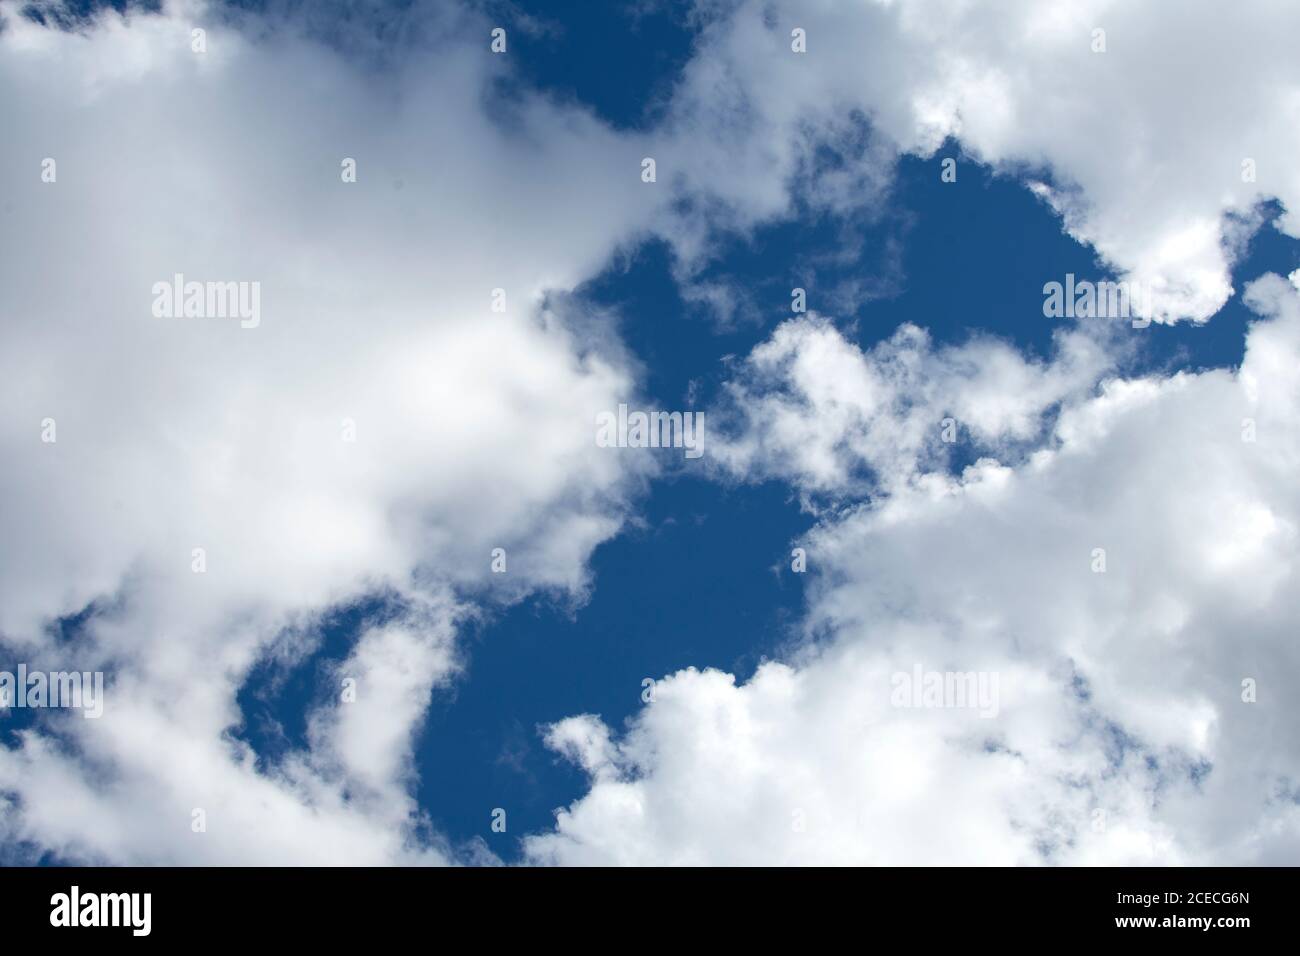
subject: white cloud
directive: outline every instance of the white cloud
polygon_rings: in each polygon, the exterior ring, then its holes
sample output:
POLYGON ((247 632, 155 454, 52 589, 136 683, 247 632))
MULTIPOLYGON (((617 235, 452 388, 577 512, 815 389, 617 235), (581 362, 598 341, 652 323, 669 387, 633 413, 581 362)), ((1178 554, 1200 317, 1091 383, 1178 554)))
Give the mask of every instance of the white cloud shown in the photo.
POLYGON ((1090 390, 1112 362, 1112 343, 1104 326, 1056 334, 1057 357, 1049 364, 1026 359, 1011 345, 982 336, 958 346, 933 347, 926 331, 908 323, 866 353, 851 343, 829 322, 813 314, 782 323, 767 341, 756 347, 728 386, 723 422, 735 433, 731 440, 715 441, 711 455, 726 470, 750 477, 780 477, 791 481, 807 493, 861 494, 870 487, 884 493, 944 458, 959 441, 993 449, 1038 438, 1045 416, 1062 401, 1090 390))
POLYGON ((198 4, 171 4, 164 15, 104 13, 76 33, 45 28, 0 5, 0 122, 6 137, 0 291, 0 541, 0 631, 13 659, 108 671, 111 683, 102 720, 52 719, 0 756, 0 787, 13 801, 0 818, 5 835, 76 858, 142 862, 373 862, 444 857, 407 793, 410 742, 434 688, 455 673, 454 628, 466 600, 511 601, 536 588, 581 600, 592 547, 617 532, 646 461, 595 446, 595 414, 628 399, 636 385, 623 356, 578 337, 544 299, 596 272, 618 243, 650 219, 652 198, 638 179, 640 152, 585 114, 530 97, 492 108, 487 85, 504 68, 488 53, 484 24, 445 11, 413 24, 420 54, 377 71, 296 35, 288 22, 267 36, 233 30, 198 4), (363 635, 345 666, 359 677, 357 704, 326 703, 312 718, 312 747, 265 776, 225 733, 241 720, 234 693, 268 649, 304 654, 324 610, 378 592, 389 593, 405 615, 363 635), (260 282, 260 325, 244 329, 232 318, 155 318, 153 285, 178 273, 192 280, 260 282), (48 621, 99 604, 75 648, 51 637, 48 621), (207 810, 207 836, 190 832, 192 807, 207 810), (508 552, 508 574, 489 574, 494 547, 508 552), (207 26, 207 52, 191 51, 192 26, 207 26), (357 159, 357 183, 342 182, 343 158, 357 159), (506 313, 491 311, 493 289, 506 289, 506 313), (41 181, 43 158, 56 160, 56 182, 41 181), (54 419, 57 442, 41 442, 44 419, 54 419))
MULTIPOLYGON (((1293 628, 1300 609, 1300 499, 1294 479, 1300 456, 1300 296, 1277 276, 1266 276, 1247 290, 1252 307, 1269 318, 1252 326, 1242 369, 1107 383, 1099 396, 1071 398, 1042 449, 1012 467, 985 458, 958 478, 935 472, 892 484, 893 493, 821 523, 805 540, 813 580, 805 646, 784 663, 767 662, 743 685, 721 672, 686 670, 665 678, 626 734, 615 740, 594 716, 563 724, 550 739, 592 774, 591 790, 527 845, 533 861, 567 863, 1285 863, 1300 850, 1300 747, 1290 731, 1300 717, 1289 676, 1300 670, 1293 628), (997 674, 999 712, 894 707, 893 676, 920 667, 927 671, 997 674), (1257 702, 1243 702, 1245 679, 1257 681, 1257 702), (1094 573, 1094 548, 1106 549, 1106 571, 1094 573), (1242 441, 1246 418, 1256 423, 1256 441, 1242 441)), ((826 328, 785 326, 760 352, 797 331, 811 356, 837 351, 854 357, 841 392, 869 391, 876 369, 826 328)), ((980 376, 978 368, 939 367, 949 389, 980 376)), ((819 484, 821 472, 795 468, 791 480, 819 484)))
MULTIPOLYGON (((1253 0, 1229 10, 1212 0, 1166 4, 1093 0, 1046 5, 1032 0, 980 4, 969 0, 873 0, 855 3, 744 1, 697 4, 709 24, 677 90, 668 145, 678 153, 688 183, 727 202, 734 224, 750 224, 789 212, 788 184, 804 190, 813 202, 848 210, 878 202, 892 149, 931 156, 950 135, 970 157, 1037 184, 1036 191, 1055 205, 1072 235, 1091 244, 1113 267, 1152 291, 1157 317, 1204 320, 1218 310, 1231 294, 1230 266, 1258 221, 1255 204, 1276 196, 1287 208, 1278 225, 1291 236, 1300 236, 1300 174, 1292 158, 1300 151, 1300 65, 1291 41, 1300 29, 1300 8, 1286 0, 1253 0), (814 152, 820 145, 837 149, 846 165, 828 178, 808 179, 814 152), (877 137, 865 149, 851 134, 855 109, 868 119, 877 137), (791 29, 806 30, 807 53, 791 52, 791 29), (1093 52, 1095 29, 1105 30, 1105 52, 1093 52), (1243 181, 1244 161, 1252 160, 1254 181, 1243 181)), ((680 244, 689 257, 703 253, 708 245, 695 237, 680 244)), ((1062 277, 1027 277, 1039 284, 1062 277)))

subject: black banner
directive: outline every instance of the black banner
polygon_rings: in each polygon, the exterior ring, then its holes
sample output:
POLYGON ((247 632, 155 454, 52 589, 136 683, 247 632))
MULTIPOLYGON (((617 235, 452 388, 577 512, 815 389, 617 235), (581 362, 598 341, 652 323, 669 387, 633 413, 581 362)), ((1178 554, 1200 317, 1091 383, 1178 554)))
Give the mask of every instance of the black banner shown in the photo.
POLYGON ((99 938, 146 943, 274 941, 335 944, 420 935, 433 941, 438 925, 471 927, 489 938, 541 942, 569 932, 631 944, 682 931, 764 936, 771 929, 811 932, 842 928, 860 938, 912 937, 925 943, 1012 940, 1030 932, 1037 940, 1131 939, 1141 945, 1226 944, 1290 936, 1294 869, 813 869, 559 870, 506 868, 428 870, 353 869, 12 868, 0 870, 0 900, 7 941, 76 936, 77 945, 99 938))

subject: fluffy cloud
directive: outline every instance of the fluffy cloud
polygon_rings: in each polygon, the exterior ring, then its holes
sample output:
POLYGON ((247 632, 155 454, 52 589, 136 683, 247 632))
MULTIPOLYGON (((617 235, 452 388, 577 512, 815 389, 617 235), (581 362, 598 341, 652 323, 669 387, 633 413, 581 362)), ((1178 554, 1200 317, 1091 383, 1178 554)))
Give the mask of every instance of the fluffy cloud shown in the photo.
POLYGON ((1152 295, 1152 312, 1162 320, 1209 318, 1231 295, 1230 268, 1249 233, 1260 224, 1256 204, 1275 197, 1286 206, 1278 226, 1300 237, 1300 174, 1292 158, 1300 151, 1300 66, 1290 42, 1300 28, 1300 8, 1286 0, 1252 0, 1229 16, 1215 0, 1191 0, 1171 5, 1101 0, 1052 5, 1026 0, 983 4, 966 0, 871 0, 862 3, 705 0, 696 5, 706 27, 676 92, 672 126, 687 180, 723 202, 738 225, 787 213, 793 185, 816 205, 860 210, 878 201, 892 150, 931 156, 951 136, 967 156, 1022 178, 1059 211, 1068 230, 1152 295), (836 152, 841 161, 832 175, 814 176, 819 150, 836 152), (792 53, 791 31, 806 30, 806 53, 792 53))
POLYGON ((579 337, 546 298, 583 280, 653 214, 639 176, 639 153, 584 113, 529 96, 509 104, 491 99, 491 82, 507 68, 488 52, 484 22, 446 10, 411 22, 413 55, 376 68, 298 35, 290 23, 261 36, 255 20, 239 31, 197 4, 172 4, 163 15, 107 13, 71 32, 44 27, 0 5, 0 122, 6 136, 0 294, 0 501, 0 629, 11 661, 110 673, 106 715, 96 722, 50 714, 0 753, 4 836, 74 858, 140 862, 356 862, 442 858, 406 793, 410 744, 434 688, 455 673, 454 626, 471 601, 510 601, 535 588, 582 599, 589 551, 618 530, 645 462, 595 447, 594 416, 628 398, 635 384, 622 355, 579 337), (380 593, 402 613, 363 635, 341 673, 359 680, 356 704, 326 703, 312 719, 312 747, 263 775, 249 750, 226 736, 241 720, 234 694, 268 648, 291 657, 310 651, 322 613, 380 593), (260 320, 156 317, 154 285, 186 280, 260 283, 260 320), (75 646, 56 637, 50 622, 92 608, 75 646), (490 552, 507 549, 508 575, 489 574, 490 552), (207 810, 207 837, 190 832, 193 807, 207 810), (206 27, 206 53, 192 50, 192 28, 206 27), (343 182, 343 159, 357 161, 357 182, 343 182), (505 290, 505 312, 493 311, 493 289, 505 290))
POLYGON ((1103 324, 1057 333, 1057 358, 1048 364, 1027 360, 1013 347, 996 339, 977 337, 962 345, 933 348, 926 331, 908 323, 866 353, 848 341, 831 323, 815 315, 785 322, 746 359, 739 377, 727 383, 727 404, 716 417, 734 432, 732 439, 713 443, 713 458, 727 471, 750 478, 776 477, 791 481, 805 492, 831 495, 885 493, 914 477, 918 469, 941 462, 960 440, 984 449, 1014 446, 1039 437, 1045 415, 1066 399, 1091 389, 1112 360, 1113 331, 1103 324))
MULTIPOLYGON (((1012 466, 985 458, 958 475, 926 471, 891 484, 892 492, 820 523, 805 542, 814 579, 805 645, 785 662, 766 662, 745 684, 722 672, 687 669, 659 681, 655 697, 620 738, 589 714, 553 726, 548 741, 591 774, 591 791, 558 817, 556 831, 528 841, 532 860, 565 863, 1282 863, 1300 853, 1300 748, 1290 731, 1300 714, 1285 677, 1300 668, 1293 630, 1300 607, 1300 500, 1293 477, 1300 458, 1300 295, 1275 275, 1250 286, 1247 301, 1266 318, 1251 327, 1242 369, 1105 382, 1099 394, 1069 399, 1040 449, 1012 466), (997 681, 993 707, 969 707, 951 694, 933 708, 899 688, 916 671, 978 674, 997 681)), ((845 391, 870 390, 889 354, 867 360, 825 328, 812 328, 803 344, 812 357, 839 351, 845 391)), ((948 390, 983 373, 939 365, 948 390)), ((795 468, 791 480, 821 488, 823 472, 795 468)))

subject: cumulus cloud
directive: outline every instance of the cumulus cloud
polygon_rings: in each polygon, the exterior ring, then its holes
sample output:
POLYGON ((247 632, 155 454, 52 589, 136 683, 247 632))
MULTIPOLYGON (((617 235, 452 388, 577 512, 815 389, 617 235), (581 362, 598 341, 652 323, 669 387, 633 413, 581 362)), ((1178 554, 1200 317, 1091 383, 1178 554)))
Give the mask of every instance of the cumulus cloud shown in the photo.
POLYGON ((623 356, 577 334, 547 297, 584 279, 652 215, 635 149, 584 113, 532 96, 497 102, 491 84, 506 69, 488 53, 486 24, 453 11, 431 11, 413 20, 411 53, 376 67, 301 35, 291 21, 262 32, 254 19, 238 30, 200 4, 170 4, 162 14, 105 12, 69 31, 36 24, 11 3, 0 6, 0 124, 6 131, 0 295, 0 501, 0 632, 13 660, 110 673, 105 717, 95 722, 49 716, 0 754, 6 836, 74 858, 145 862, 370 861, 443 858, 406 793, 409 748, 434 688, 455 673, 454 626, 474 601, 510 601, 537 589, 581 601, 590 550, 617 531, 646 463, 595 447, 594 416, 628 398, 636 383, 623 356), (240 724, 234 695, 267 648, 305 654, 325 612, 379 593, 403 610, 397 620, 363 635, 344 668, 358 681, 356 704, 328 701, 312 719, 312 747, 263 775, 228 731, 240 724), (258 321, 155 315, 156 286, 180 274, 186 281, 259 283, 258 321), (89 610, 74 647, 57 637, 51 622, 89 610), (208 838, 191 832, 191 808, 207 810, 208 838), (506 549, 508 574, 489 574, 492 549, 506 549), (356 160, 356 183, 344 182, 344 160, 356 160), (205 51, 195 52, 193 29, 206 28, 205 51))
MULTIPOLYGON (((1175 6, 1094 0, 1065 4, 955 0, 870 0, 862 3, 705 0, 696 5, 705 29, 675 94, 672 139, 691 160, 683 176, 725 205, 736 225, 752 224, 788 213, 793 189, 819 204, 856 212, 873 207, 887 183, 892 151, 931 157, 950 136, 958 143, 959 171, 967 157, 1022 179, 1061 214, 1065 228, 1151 297, 1150 311, 1158 320, 1207 319, 1231 296, 1230 270, 1246 238, 1261 222, 1257 204, 1276 197, 1286 207, 1277 225, 1290 236, 1300 236, 1300 175, 1293 160, 1300 148, 1300 64, 1291 53, 1291 39, 1300 29, 1300 9, 1285 0, 1253 0, 1228 16, 1215 0, 1192 0, 1175 6), (819 150, 840 157, 833 176, 812 176, 819 150), (794 29, 806 33, 806 53, 792 52, 794 29)), ((707 243, 682 242, 687 255, 707 254, 707 243)))
POLYGON ((726 403, 716 415, 733 434, 713 446, 713 458, 725 471, 748 478, 775 477, 790 481, 806 493, 834 496, 886 493, 943 460, 960 439, 982 449, 1006 448, 1038 439, 1046 417, 1063 401, 1091 389, 1119 349, 1105 325, 1057 333, 1057 355, 1051 363, 1029 360, 1007 342, 979 336, 961 345, 934 348, 926 331, 909 323, 866 352, 846 339, 830 322, 814 314, 785 322, 745 360, 738 377, 726 383, 726 403))
MULTIPOLYGON (((549 742, 591 774, 591 791, 559 815, 555 832, 529 839, 530 858, 550 863, 1285 863, 1300 851, 1300 749, 1290 730, 1300 717, 1285 677, 1300 668, 1293 631, 1298 611, 1300 507, 1294 477, 1300 450, 1300 295, 1277 276, 1265 276, 1247 289, 1248 301, 1264 318, 1250 328, 1243 367, 1166 378, 1107 379, 1099 394, 1069 398, 1042 447, 1012 466, 985 457, 958 475, 929 471, 818 525, 804 543, 814 579, 804 646, 785 661, 764 663, 746 683, 718 671, 683 670, 658 682, 654 699, 619 737, 590 714, 553 727, 549 742), (996 707, 972 707, 969 697, 899 695, 917 672, 982 675, 994 682, 996 707)), ((805 344, 810 355, 836 350, 853 358, 843 390, 872 388, 872 365, 822 327, 805 344)), ((949 389, 982 373, 940 367, 949 389)), ((792 469, 791 480, 819 485, 824 475, 816 469, 792 469)))

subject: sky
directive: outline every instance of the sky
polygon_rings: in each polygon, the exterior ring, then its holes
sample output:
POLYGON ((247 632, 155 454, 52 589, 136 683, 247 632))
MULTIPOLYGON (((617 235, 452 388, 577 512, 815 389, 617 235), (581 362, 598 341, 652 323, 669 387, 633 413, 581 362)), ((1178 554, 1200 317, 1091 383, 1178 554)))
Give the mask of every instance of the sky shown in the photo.
POLYGON ((0 669, 103 671, 104 715, 15 706, 0 711, 0 861, 49 864, 1286 864, 1300 857, 1300 750, 1295 699, 1300 371, 1300 69, 1288 46, 1299 14, 1285 2, 1215 3, 665 2, 0 5, 0 449, 0 669), (595 422, 619 407, 704 414, 704 453, 600 445, 595 422), (158 316, 155 283, 185 278, 259 283, 259 316, 158 316), (1141 289, 1135 315, 1048 316, 1045 287, 1071 276, 1141 289), (981 701, 898 692, 912 675, 978 674, 981 701))

